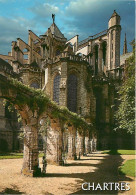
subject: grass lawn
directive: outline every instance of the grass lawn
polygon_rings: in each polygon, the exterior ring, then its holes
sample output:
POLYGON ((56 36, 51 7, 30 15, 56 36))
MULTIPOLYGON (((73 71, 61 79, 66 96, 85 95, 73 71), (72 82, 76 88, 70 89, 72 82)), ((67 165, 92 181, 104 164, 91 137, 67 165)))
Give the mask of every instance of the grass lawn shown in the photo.
MULTIPOLYGON (((0 153, 0 160, 3 159, 16 159, 23 158, 23 153, 0 153)), ((39 157, 43 157, 43 153, 41 153, 40 152, 39 157)))
POLYGON ((123 174, 134 177, 136 176, 136 172, 135 167, 136 160, 127 160, 119 169, 119 173, 122 174, 123 174))
POLYGON ((118 155, 135 155, 136 150, 105 150, 101 153, 105 154, 118 155))

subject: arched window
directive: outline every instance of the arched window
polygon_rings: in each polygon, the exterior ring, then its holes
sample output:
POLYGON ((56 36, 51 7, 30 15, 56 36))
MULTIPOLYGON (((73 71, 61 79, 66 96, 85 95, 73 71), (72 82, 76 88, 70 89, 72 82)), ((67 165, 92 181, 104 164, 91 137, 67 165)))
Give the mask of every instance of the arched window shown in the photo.
POLYGON ((71 74, 70 76, 69 74, 67 85, 67 92, 68 90, 67 97, 67 106, 70 111, 75 112, 77 111, 77 78, 75 74, 71 74))
POLYGON ((56 51, 56 56, 60 55, 60 50, 58 48, 56 51))
POLYGON ((24 55, 23 56, 26 61, 28 58, 28 50, 29 49, 25 48, 23 50, 24 55))
MULTIPOLYGON (((106 55, 107 43, 105 42, 104 41, 102 45, 103 55, 103 64, 106 65, 106 55)), ((113 44, 112 45, 113 47, 113 44)))
POLYGON ((40 87, 39 83, 35 81, 36 82, 31 83, 30 87, 32 87, 36 89, 40 88, 40 87))
POLYGON ((59 74, 55 76, 53 84, 53 100, 59 104, 59 100, 60 88, 60 78, 61 78, 59 74))

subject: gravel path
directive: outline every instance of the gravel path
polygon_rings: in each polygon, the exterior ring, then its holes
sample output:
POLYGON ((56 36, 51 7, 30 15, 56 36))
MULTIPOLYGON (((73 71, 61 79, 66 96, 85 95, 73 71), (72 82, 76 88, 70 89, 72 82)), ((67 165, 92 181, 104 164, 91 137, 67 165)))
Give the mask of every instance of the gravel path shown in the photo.
MULTIPOLYGON (((83 191, 81 188, 82 183, 86 182, 90 182, 90 183, 94 182, 95 184, 99 183, 101 184, 104 182, 122 182, 122 181, 130 183, 131 191, 122 193, 126 195, 134 195, 134 178, 131 177, 119 176, 117 170, 120 165, 126 160, 130 159, 134 159, 134 155, 121 155, 123 156, 115 155, 111 155, 96 153, 88 156, 89 157, 84 157, 80 160, 74 161, 71 160, 67 161, 68 165, 63 167, 62 166, 48 165, 47 168, 47 176, 40 178, 32 178, 21 175, 20 171, 22 164, 23 159, 8 159, 0 160, 0 195, 5 193, 10 194, 15 194, 44 195, 56 195, 79 194, 104 194, 123 194, 121 193, 117 193, 117 191, 111 191, 113 192, 105 191, 83 191)), ((41 163, 41 158, 40 161, 40 166, 42 166, 41 163)))

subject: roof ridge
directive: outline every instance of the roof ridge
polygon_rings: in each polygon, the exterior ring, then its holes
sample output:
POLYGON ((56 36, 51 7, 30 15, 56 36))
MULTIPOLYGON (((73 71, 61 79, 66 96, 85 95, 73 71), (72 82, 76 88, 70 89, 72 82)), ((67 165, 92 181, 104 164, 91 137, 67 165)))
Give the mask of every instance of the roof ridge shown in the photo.
MULTIPOLYGON (((55 37, 63 39, 67 39, 64 37, 64 35, 60 30, 56 24, 57 23, 52 23, 50 27, 48 28, 52 31, 51 32, 55 37)), ((48 30, 47 32, 44 34, 47 34, 48 30)))

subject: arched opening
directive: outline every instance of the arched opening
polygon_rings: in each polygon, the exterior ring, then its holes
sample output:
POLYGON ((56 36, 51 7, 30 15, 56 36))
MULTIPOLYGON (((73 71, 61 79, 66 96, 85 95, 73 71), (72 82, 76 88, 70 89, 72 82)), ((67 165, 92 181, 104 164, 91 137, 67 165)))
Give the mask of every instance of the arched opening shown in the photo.
POLYGON ((29 52, 28 51, 28 49, 26 47, 24 50, 23 48, 23 53, 29 52))
POLYGON ((31 83, 30 86, 31 87, 36 88, 34 89, 39 89, 40 87, 39 83, 36 81, 35 81, 31 83))
POLYGON ((58 48, 56 51, 56 55, 55 53, 56 56, 60 55, 60 50, 58 48))
POLYGON ((18 145, 22 145, 19 143, 21 143, 21 139, 20 141, 19 137, 21 130, 21 121, 19 121, 19 114, 17 110, 18 109, 15 109, 14 105, 7 100, 4 100, 3 103, 3 107, 5 108, 5 112, 3 116, 4 118, 5 123, 4 127, 5 131, 3 131, 3 134, 5 138, 3 139, 7 139, 9 144, 9 146, 8 150, 11 151, 11 150, 13 151, 17 150, 16 151, 20 149, 20 150, 23 150, 23 146, 21 149, 21 146, 20 147, 19 149, 18 145), (9 131, 9 132, 8 136, 6 135, 7 131, 9 131))
POLYGON ((0 139, 0 151, 3 152, 7 152, 8 150, 8 144, 6 140, 4 139, 0 139))
POLYGON ((67 87, 67 106, 69 110, 73 112, 77 112, 77 76, 74 74, 70 74, 68 78, 67 87))
POLYGON ((54 79, 53 84, 53 101, 57 102, 59 105, 59 101, 60 89, 60 80, 61 78, 59 74, 57 74, 54 79))
POLYGON ((25 61, 26 60, 28 59, 28 49, 26 48, 23 49, 23 55, 24 53, 23 57, 25 61))
POLYGON ((102 44, 103 58, 103 65, 106 65, 106 53, 107 47, 107 43, 104 41, 102 44))
MULTIPOLYGON (((23 99, 23 96, 29 98, 29 95, 24 92, 21 92, 23 93, 19 95, 18 91, 16 89, 10 93, 9 94, 10 89, 7 87, 6 91, 5 89, 4 91, 2 87, 0 87, 0 99, 4 99, 8 101, 9 101, 18 112, 19 113, 22 120, 23 130, 24 130, 23 133, 22 137, 24 144, 24 158, 23 162, 22 171, 21 172, 26 175, 28 175, 35 176, 33 175, 40 171, 40 170, 38 167, 38 136, 37 123, 38 123, 36 118, 34 118, 32 110, 28 106, 27 104, 23 103, 20 101, 23 99), (29 156, 27 155, 30 154, 29 156), (18 97, 17 95, 18 93, 18 97), (30 141, 31 139, 31 143, 30 141)), ((13 144, 12 149, 9 144, 8 146, 7 144, 9 140, 8 141, 2 138, 1 139, 5 140, 3 141, 0 140, 0 143, 2 143, 2 147, 0 145, 0 148, 5 147, 4 148, 3 150, 7 151, 8 150, 13 150, 18 148, 16 147, 21 147, 18 145, 20 145, 16 137, 17 135, 18 137, 17 132, 14 131, 11 139, 13 138, 12 142, 13 144)), ((13 127, 15 131, 15 126, 13 126, 13 127)))

